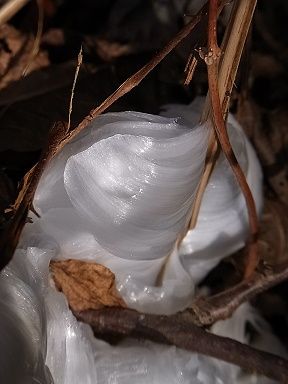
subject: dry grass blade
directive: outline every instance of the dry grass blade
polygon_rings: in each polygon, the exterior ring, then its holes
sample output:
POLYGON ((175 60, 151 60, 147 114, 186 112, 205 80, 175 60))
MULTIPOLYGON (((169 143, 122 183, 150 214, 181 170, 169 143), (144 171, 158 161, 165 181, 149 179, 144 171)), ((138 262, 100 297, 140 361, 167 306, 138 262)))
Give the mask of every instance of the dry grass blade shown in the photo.
POLYGON ((174 38, 170 40, 166 46, 160 51, 145 65, 142 68, 121 84, 119 88, 114 92, 96 108, 92 110, 74 130, 72 130, 58 146, 54 154, 55 155, 80 132, 87 127, 92 120, 110 107, 114 103, 138 85, 179 43, 189 35, 202 18, 203 16, 207 14, 207 4, 205 4, 197 14, 193 17, 191 21, 187 24, 178 32, 174 38))
POLYGON ((195 70, 197 66, 198 60, 192 52, 189 56, 184 72, 185 74, 186 72, 186 77, 184 81, 184 85, 189 85, 192 80, 195 70))
POLYGON ((71 123, 71 117, 73 106, 73 101, 76 83, 78 78, 79 71, 82 64, 83 57, 82 50, 82 46, 81 44, 80 50, 78 54, 77 60, 77 64, 75 73, 72 87, 70 100, 69 107, 68 117, 67 132, 65 133, 68 133, 70 129, 71 123))
MULTIPOLYGON (((208 147, 205 160, 205 164, 203 173, 200 182, 198 186, 192 208, 192 212, 190 220, 188 227, 188 230, 192 230, 197 225, 197 220, 201 205, 203 196, 208 182, 213 171, 215 165, 220 153, 220 149, 213 130, 209 137, 208 147)), ((186 234, 185 232, 184 238, 186 234)))
POLYGON ((111 95, 98 107, 90 112, 90 114, 72 131, 67 134, 67 124, 65 124, 65 135, 63 135, 63 123, 61 123, 61 129, 58 128, 52 135, 51 139, 48 144, 47 148, 44 149, 42 157, 36 165, 25 177, 22 189, 20 191, 13 208, 15 212, 3 233, 0 239, 0 248, 2 253, 0 261, 0 271, 10 261, 16 248, 20 235, 25 223, 29 209, 33 208, 32 203, 34 195, 37 185, 45 167, 49 160, 59 152, 69 142, 92 121, 95 117, 103 112, 117 100, 139 84, 184 38, 189 34, 200 21, 207 12, 206 4, 191 21, 186 25, 180 31, 159 53, 155 55, 153 59, 128 79, 111 95))
POLYGON ((43 31, 44 17, 44 13, 43 0, 37 0, 38 12, 38 16, 37 31, 33 46, 27 65, 24 70, 23 72, 23 76, 26 76, 36 55, 38 54, 42 35, 43 31))
MULTIPOLYGON (((246 39, 250 26, 257 1, 255 0, 251 1, 245 0, 235 2, 225 34, 221 48, 223 54, 220 58, 218 80, 218 87, 220 99, 222 106, 223 115, 226 116, 229 106, 230 97, 234 83, 240 60, 246 39)), ((209 138, 209 146, 207 154, 206 162, 203 174, 197 190, 196 196, 192 210, 191 220, 188 229, 192 229, 195 227, 204 192, 216 162, 220 153, 216 136, 214 131, 212 131, 209 138)), ((209 92, 201 118, 201 122, 207 121, 211 114, 211 105, 209 92)))
MULTIPOLYGON (((217 44, 217 37, 216 33, 217 29, 217 6, 218 0, 211 0, 209 10, 208 48, 208 54, 209 62, 207 62, 208 80, 212 116, 214 128, 216 134, 222 150, 226 157, 237 180, 246 201, 249 219, 250 228, 249 253, 246 264, 245 273, 245 278, 250 278, 254 271, 258 263, 257 245, 258 229, 258 221, 256 208, 254 199, 244 173, 239 164, 231 146, 224 119, 221 99, 218 84, 218 61, 220 54, 220 50, 217 44)), ((251 21, 251 15, 249 14, 250 19, 251 21)))
POLYGON ((0 9, 0 26, 4 24, 8 21, 22 8, 30 1, 28 0, 8 0, 0 9))
POLYGON ((218 64, 220 57, 220 51, 217 44, 216 28, 217 20, 217 7, 218 1, 210 0, 208 38, 208 52, 204 58, 206 62, 208 71, 209 97, 203 112, 202 119, 204 121, 212 117, 214 123, 215 131, 210 134, 208 154, 208 161, 206 161, 204 172, 197 191, 190 223, 190 229, 195 226, 201 203, 204 191, 220 152, 218 148, 218 141, 237 179, 246 201, 248 211, 250 228, 249 255, 246 266, 245 277, 249 278, 254 271, 258 263, 257 248, 258 223, 256 209, 253 197, 243 172, 233 152, 226 129, 224 120, 229 106, 229 100, 244 44, 248 33, 254 10, 256 5, 256 1, 235 1, 229 26, 223 44, 224 55, 218 70, 218 64))

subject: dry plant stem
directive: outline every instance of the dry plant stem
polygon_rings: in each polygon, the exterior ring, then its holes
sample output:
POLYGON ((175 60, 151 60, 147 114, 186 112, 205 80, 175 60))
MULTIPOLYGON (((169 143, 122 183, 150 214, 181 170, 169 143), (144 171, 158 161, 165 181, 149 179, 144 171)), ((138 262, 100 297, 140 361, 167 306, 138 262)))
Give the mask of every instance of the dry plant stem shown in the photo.
POLYGON ((4 24, 8 21, 22 8, 30 1, 28 0, 8 0, 0 9, 0 26, 4 24))
POLYGON ((49 162, 59 142, 63 137, 66 131, 66 124, 59 122, 54 125, 51 130, 49 136, 46 146, 44 147, 39 161, 25 176, 22 188, 14 204, 13 209, 15 213, 8 223, 4 231, 1 233, 0 244, 1 255, 0 260, 0 271, 9 263, 17 246, 21 233, 26 221, 29 210, 35 211, 32 204, 34 196, 38 183, 47 163, 49 162))
MULTIPOLYGON (((225 33, 221 47, 222 56, 219 59, 219 68, 218 85, 220 98, 222 106, 222 110, 224 117, 228 111, 231 92, 233 88, 238 68, 246 40, 249 31, 257 1, 258 0, 234 0, 234 5, 231 13, 230 20, 225 33)), ((210 98, 208 94, 206 101, 205 107, 202 114, 201 121, 206 121, 211 113, 211 107, 210 98)))
POLYGON ((28 204, 32 205, 32 203, 36 189, 36 188, 46 166, 50 160, 53 152, 58 143, 63 137, 67 128, 67 124, 63 122, 56 122, 52 127, 49 133, 48 139, 46 144, 43 149, 39 160, 37 164, 25 175, 23 188, 21 190, 13 207, 14 209, 18 209, 20 203, 24 201, 28 204))
POLYGON ((193 319, 197 319, 195 323, 207 326, 212 324, 217 321, 225 319, 231 316, 235 310, 243 303, 251 300, 259 294, 287 280, 288 280, 288 264, 287 262, 272 268, 262 266, 259 271, 255 272, 250 280, 245 280, 231 288, 220 293, 207 298, 195 300, 191 309, 186 310, 191 312, 193 319))
MULTIPOLYGON (((138 85, 183 39, 189 35, 202 18, 203 16, 207 14, 207 5, 205 4, 189 23, 184 26, 169 43, 146 64, 142 68, 129 78, 113 93, 96 108, 92 110, 76 128, 68 134, 62 142, 58 146, 54 154, 55 155, 80 132, 88 126, 94 118, 101 114, 120 98, 129 92, 138 85)), ((222 6, 223 2, 221 0, 220 5, 222 6)))
POLYGON ((75 72, 74 79, 72 87, 70 100, 69 107, 68 117, 67 132, 65 133, 68 133, 70 129, 71 121, 71 117, 73 106, 73 101, 76 83, 78 78, 79 71, 82 64, 83 58, 82 50, 82 46, 81 44, 80 50, 78 54, 76 70, 75 72))
POLYGON ((219 320, 228 318, 240 304, 252 299, 260 293, 288 279, 288 262, 273 268, 266 267, 262 265, 249 281, 246 280, 224 292, 208 298, 195 301, 191 308, 168 317, 145 314, 142 314, 132 310, 119 308, 106 309, 98 311, 87 311, 79 313, 74 313, 78 319, 91 325, 96 334, 140 337, 161 343, 172 344, 184 349, 210 356, 235 364, 248 371, 265 375, 282 383, 288 383, 288 362, 283 359, 267 353, 261 352, 230 339, 217 336, 207 333, 198 326, 210 325, 219 320))
POLYGON ((188 86, 192 80, 195 70, 197 66, 198 60, 194 55, 194 53, 191 53, 189 56, 184 72, 185 74, 186 72, 186 77, 184 81, 184 85, 188 86))
POLYGON ((253 196, 250 189, 245 176, 237 160, 230 143, 226 128, 225 122, 223 116, 222 108, 218 86, 218 62, 220 54, 220 50, 217 44, 216 25, 217 27, 217 6, 218 0, 210 0, 209 13, 208 46, 209 53, 212 53, 212 58, 211 63, 207 63, 208 80, 212 114, 214 128, 222 150, 224 153, 233 171, 245 198, 249 217, 250 230, 249 249, 249 253, 245 269, 245 278, 250 278, 254 271, 258 263, 257 247, 258 227, 258 221, 256 208, 253 196))
MULTIPOLYGON (((196 47, 195 47, 189 56, 185 67, 184 72, 186 75, 184 82, 184 85, 189 85, 192 80, 194 73, 198 63, 198 59, 197 59, 195 54, 196 52, 196 47)), ((229 0, 223 0, 225 1, 220 1, 217 12, 218 16, 221 13, 224 7, 228 2, 229 4, 229 0)), ((202 42, 198 43, 198 46, 205 45, 206 43, 206 37, 204 37, 202 42)))
POLYGON ((103 112, 116 101, 135 87, 193 30, 207 12, 207 5, 205 5, 191 21, 186 25, 182 29, 153 59, 128 79, 96 109, 92 110, 88 116, 72 131, 67 134, 67 124, 66 127, 66 135, 62 137, 62 129, 60 130, 61 134, 57 136, 57 140, 53 140, 53 145, 49 145, 49 151, 44 162, 40 160, 41 161, 29 171, 25 177, 22 188, 19 193, 13 208, 15 213, 5 230, 1 235, 0 242, 1 255, 0 262, 0 271, 12 258, 15 250, 29 210, 32 204, 32 200, 39 180, 42 173, 49 160, 55 156, 68 143, 80 132, 88 126, 94 118, 103 112))
MULTIPOLYGON (((209 136, 207 153, 206 154, 204 170, 199 184, 196 193, 194 201, 192 207, 192 212, 190 221, 188 226, 188 230, 194 229, 196 225, 202 201, 203 196, 208 182, 212 173, 220 153, 220 149, 216 140, 214 130, 209 136)), ((186 234, 185 232, 183 238, 184 238, 186 234)))
POLYGON ((284 383, 288 383, 288 361, 272 354, 260 351, 231 339, 212 334, 193 324, 187 322, 179 321, 178 315, 168 316, 159 316, 147 314, 142 314, 132 310, 113 308, 96 311, 90 310, 78 313, 74 313, 78 319, 91 325, 96 334, 109 335, 114 335, 149 339, 160 343, 177 346, 177 347, 223 360, 229 363, 236 364, 248 372, 261 374, 284 383))
MULTIPOLYGON (((221 48, 223 54, 220 58, 218 80, 218 86, 223 115, 227 117, 230 97, 244 46, 252 19, 257 0, 235 0, 231 14, 229 23, 225 33, 221 48)), ((217 159, 220 153, 215 133, 216 132, 212 131, 209 137, 209 143, 206 162, 202 178, 198 187, 194 203, 189 229, 193 229, 195 227, 203 195, 217 159)), ((202 115, 201 120, 203 122, 207 120, 211 114, 211 106, 209 92, 202 115)))
POLYGON ((31 53, 27 64, 23 72, 23 76, 26 76, 33 61, 37 55, 39 51, 40 44, 43 31, 44 19, 44 13, 43 0, 37 0, 38 12, 37 32, 36 35, 31 53))

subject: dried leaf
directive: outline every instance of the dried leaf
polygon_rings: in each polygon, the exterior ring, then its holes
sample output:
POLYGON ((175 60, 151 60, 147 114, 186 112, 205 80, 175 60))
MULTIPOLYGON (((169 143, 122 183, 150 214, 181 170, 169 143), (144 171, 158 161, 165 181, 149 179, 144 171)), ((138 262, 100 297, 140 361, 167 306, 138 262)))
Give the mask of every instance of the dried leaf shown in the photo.
MULTIPOLYGON (((0 27, 0 50, 1 54, 0 69, 0 89, 5 88, 8 84, 21 78, 25 68, 29 62, 34 43, 34 37, 30 35, 26 35, 9 25, 6 24, 0 27)), ((48 53, 41 50, 32 61, 28 73, 41 68, 45 67, 49 65, 48 53)))
POLYGON ((81 311, 89 309, 100 309, 106 307, 126 307, 126 305, 118 293, 115 286, 115 275, 107 268, 100 264, 69 259, 70 260, 58 261, 51 261, 50 268, 56 287, 66 295, 69 304, 73 311, 81 311))
POLYGON ((119 57, 126 55, 131 54, 133 51, 132 47, 128 44, 123 44, 116 42, 109 41, 101 38, 97 38, 93 39, 92 37, 87 37, 85 41, 91 44, 89 45, 95 44, 98 55, 105 61, 109 62, 114 60, 119 57))
POLYGON ((56 47, 62 46, 66 43, 64 30, 59 28, 51 28, 42 36, 41 43, 42 43, 56 47))

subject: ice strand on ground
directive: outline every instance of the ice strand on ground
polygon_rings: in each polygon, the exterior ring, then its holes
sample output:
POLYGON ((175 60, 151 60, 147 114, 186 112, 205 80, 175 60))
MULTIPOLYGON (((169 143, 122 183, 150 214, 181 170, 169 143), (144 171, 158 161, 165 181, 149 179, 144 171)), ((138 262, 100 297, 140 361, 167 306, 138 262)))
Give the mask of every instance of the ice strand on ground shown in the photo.
MULTIPOLYGON (((56 291, 49 281, 48 266, 50 259, 54 257, 54 251, 30 247, 25 252, 18 250, 9 266, 0 273, 0 284, 2 289, 10 294, 0 301, 1 313, 2 348, 6 349, 0 353, 0 382, 18 384, 104 384, 108 383, 119 384, 158 384, 162 383, 173 384, 228 384, 232 383, 239 384, 273 384, 271 380, 257 376, 252 377, 244 374, 239 367, 210 358, 169 346, 155 344, 151 342, 128 339, 114 346, 95 338, 89 326, 78 322, 71 313, 64 295, 56 291), (5 322, 5 315, 9 316, 9 322, 5 322)), ((268 326, 247 303, 237 309, 232 318, 215 324, 211 331, 217 334, 231 337, 241 342, 247 342, 246 324, 250 323, 259 333, 255 343, 262 350, 271 350, 273 344, 273 352, 285 356, 285 351, 278 340, 272 334, 268 326)))

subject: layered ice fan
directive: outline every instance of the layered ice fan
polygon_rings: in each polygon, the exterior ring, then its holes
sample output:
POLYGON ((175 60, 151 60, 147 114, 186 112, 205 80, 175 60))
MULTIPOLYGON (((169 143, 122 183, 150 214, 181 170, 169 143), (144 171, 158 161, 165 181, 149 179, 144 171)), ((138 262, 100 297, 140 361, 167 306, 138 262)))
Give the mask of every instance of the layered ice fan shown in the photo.
MULTIPOLYGON (((0 374, 8 381, 7 370, 18 344, 25 355, 25 360, 13 371, 15 383, 25 382, 65 384, 126 383, 187 383, 199 384, 236 382, 240 369, 217 363, 213 360, 170 347, 158 346, 149 342, 125 341, 115 348, 95 339, 89 327, 77 322, 70 311, 64 297, 49 284, 49 262, 51 258, 65 259, 72 258, 97 262, 108 267, 115 273, 118 289, 129 307, 152 313, 170 314, 185 308, 193 298, 195 285, 224 257, 242 247, 248 234, 248 223, 245 202, 226 160, 220 156, 204 195, 196 229, 188 232, 179 248, 176 244, 178 238, 186 229, 195 195, 203 170, 210 126, 198 124, 200 106, 202 101, 198 99, 189 106, 169 106, 158 116, 134 112, 108 113, 97 118, 49 164, 42 177, 35 195, 34 206, 41 218, 33 217, 34 223, 26 225, 18 248, 10 265, 1 273, 0 282, 6 297, 0 303, 1 308, 8 308, 1 322, 7 331, 6 341, 8 353, 2 362, 0 374)), ((237 122, 230 116, 228 120, 229 135, 238 159, 246 175, 259 212, 262 204, 261 181, 261 170, 253 149, 237 122)), ((245 343, 245 321, 252 316, 248 306, 234 314, 233 318, 221 324, 221 333, 245 343)))
MULTIPOLYGON (((164 117, 134 112, 109 113, 96 118, 83 133, 65 147, 46 169, 36 192, 34 206, 42 218, 35 223, 42 242, 49 241, 59 248, 58 257, 92 260, 108 267, 115 273, 119 289, 128 306, 145 312, 171 314, 186 307, 192 299, 195 285, 224 257, 236 251, 244 245, 248 232, 248 223, 246 205, 236 180, 225 158, 220 156, 204 195, 196 228, 188 233, 179 249, 175 246, 178 236, 185 230, 195 195, 203 170, 210 126, 198 124, 202 99, 197 99, 190 106, 177 105, 167 106, 163 112, 164 117)), ((262 204, 261 171, 254 150, 237 122, 229 115, 228 129, 233 148, 246 175, 259 212, 262 204)), ((33 231, 30 225, 25 234, 30 235, 33 231)))

